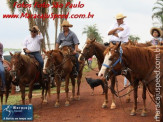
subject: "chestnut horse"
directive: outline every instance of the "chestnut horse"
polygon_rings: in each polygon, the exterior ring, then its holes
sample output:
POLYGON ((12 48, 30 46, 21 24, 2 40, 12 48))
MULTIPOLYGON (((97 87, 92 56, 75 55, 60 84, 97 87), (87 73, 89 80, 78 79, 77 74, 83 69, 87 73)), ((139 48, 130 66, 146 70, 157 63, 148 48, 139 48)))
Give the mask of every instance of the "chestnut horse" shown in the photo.
MULTIPOLYGON (((162 113, 163 115, 163 98, 162 100, 163 92, 163 88, 161 87, 159 88, 160 98, 158 99, 156 95, 157 95, 158 89, 156 92, 155 86, 157 86, 158 84, 157 80, 158 81, 159 79, 160 83, 159 85, 162 86, 163 84, 163 51, 161 51, 157 46, 155 50, 155 51, 148 48, 138 47, 128 46, 130 47, 125 46, 121 46, 121 42, 120 44, 109 50, 105 57, 104 64, 106 65, 102 67, 100 72, 99 75, 100 76, 104 75, 107 68, 105 66, 107 66, 112 67, 115 62, 115 61, 120 60, 124 62, 123 65, 123 67, 127 67, 131 69, 133 75, 131 75, 131 79, 132 81, 136 78, 141 80, 144 85, 148 88, 149 91, 153 96, 155 100, 155 96, 156 98, 156 104, 159 100, 160 104, 160 112, 161 110, 160 121, 162 122, 163 120, 162 113), (155 63, 159 60, 160 61, 159 64, 159 69, 158 70, 158 63, 155 63), (159 77, 156 75, 158 75, 156 72, 159 70, 159 77)), ((136 111, 135 105, 132 111, 136 111)))
MULTIPOLYGON (((5 75, 6 89, 5 96, 6 96, 5 100, 5 104, 7 104, 8 96, 9 96, 9 92, 11 85, 11 81, 12 79, 9 72, 10 70, 10 62, 6 61, 8 60, 3 60, 3 65, 5 68, 5 75)), ((4 92, 0 91, 1 101, 1 105, 3 105, 3 96, 4 92)), ((1 78, 0 81, 2 84, 1 78)))
MULTIPOLYGON (((46 96, 44 96, 44 92, 46 84, 47 83, 44 83, 42 79, 41 74, 39 67, 39 66, 36 65, 36 61, 38 63, 35 59, 30 57, 26 55, 24 55, 20 53, 16 53, 14 54, 10 53, 11 57, 11 69, 10 73, 12 77, 12 81, 20 86, 22 100, 22 104, 25 104, 25 88, 27 83, 29 86, 29 92, 28 96, 29 100, 29 104, 31 104, 32 96, 32 92, 34 83, 38 81, 42 87, 42 102, 44 102, 44 98, 46 98, 46 96)), ((47 88, 46 91, 48 90, 47 88)))
MULTIPOLYGON (((75 97, 75 78, 74 78, 72 73, 72 69, 74 65, 72 60, 73 60, 74 56, 71 53, 71 49, 69 47, 65 46, 60 50, 51 50, 46 52, 44 49, 45 57, 45 62, 43 70, 44 73, 53 73, 54 77, 57 87, 57 99, 55 105, 55 107, 59 107, 60 105, 59 100, 60 92, 60 88, 62 79, 65 79, 65 85, 66 99, 65 106, 69 106, 70 104, 68 96, 69 88, 69 79, 71 79, 72 85, 72 95, 71 99, 74 99, 75 97)), ((79 73, 78 78, 78 87, 77 98, 79 101, 80 97, 80 90, 79 90, 81 79, 83 67, 85 65, 80 65, 79 73)))
MULTIPOLYGON (((103 54, 105 50, 107 47, 102 44, 99 43, 94 40, 87 39, 87 40, 82 50, 81 54, 80 54, 78 59, 79 61, 88 60, 88 58, 91 58, 94 54, 97 58, 99 71, 101 68, 102 64, 104 60, 104 56, 103 54)), ((105 82, 105 100, 102 106, 102 108, 106 108, 107 107, 108 99, 108 89, 107 82, 105 82)), ((112 90, 111 89, 112 97, 111 109, 115 109, 116 107, 115 103, 114 94, 112 90)), ((113 89, 115 85, 115 81, 116 79, 114 75, 112 78, 111 76, 111 83, 113 89)), ((128 95, 127 99, 130 99, 128 95)))

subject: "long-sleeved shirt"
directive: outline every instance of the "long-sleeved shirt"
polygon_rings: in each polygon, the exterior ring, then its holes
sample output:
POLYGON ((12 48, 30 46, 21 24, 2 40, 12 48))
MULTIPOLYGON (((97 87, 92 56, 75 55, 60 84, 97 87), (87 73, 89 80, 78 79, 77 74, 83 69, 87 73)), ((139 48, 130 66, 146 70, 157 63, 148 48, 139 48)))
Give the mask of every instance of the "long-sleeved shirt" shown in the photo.
POLYGON ((32 38, 31 35, 26 38, 23 45, 23 49, 26 48, 31 52, 35 52, 40 51, 41 43, 41 39, 42 41, 43 37, 41 33, 37 35, 35 36, 37 37, 32 38))
POLYGON ((125 30, 121 31, 118 30, 115 32, 119 35, 117 36, 119 37, 112 35, 111 34, 110 41, 116 41, 120 42, 118 41, 124 42, 128 42, 128 38, 130 33, 129 28, 125 23, 124 23, 119 26, 118 23, 114 23, 116 24, 113 24, 110 28, 108 32, 119 27, 121 27, 125 30))

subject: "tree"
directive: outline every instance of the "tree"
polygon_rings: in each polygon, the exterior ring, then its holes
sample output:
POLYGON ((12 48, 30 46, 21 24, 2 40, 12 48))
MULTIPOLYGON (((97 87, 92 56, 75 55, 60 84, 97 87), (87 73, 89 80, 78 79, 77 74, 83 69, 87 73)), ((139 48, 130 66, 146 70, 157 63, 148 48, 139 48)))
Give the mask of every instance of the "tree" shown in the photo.
POLYGON ((97 42, 102 43, 103 43, 103 40, 100 34, 99 33, 97 28, 96 25, 89 25, 91 26, 87 26, 85 27, 83 32, 81 33, 83 34, 87 34, 87 38, 92 39, 90 40, 96 39, 97 42))
POLYGON ((135 43, 139 42, 137 41, 140 40, 140 37, 132 35, 129 35, 129 40, 130 40, 135 43))
MULTIPOLYGON (((52 8, 52 13, 57 14, 65 14, 70 11, 70 9, 65 7, 66 3, 68 2, 72 3, 73 0, 7 0, 8 6, 12 14, 14 14, 16 8, 13 7, 13 6, 15 2, 27 4, 33 3, 33 5, 36 1, 39 4, 43 3, 52 5, 54 1, 55 2, 58 2, 63 4, 64 6, 61 8, 52 8)), ((43 48, 47 47, 45 45, 45 40, 47 40, 47 44, 49 49, 50 49, 50 41, 48 31, 49 22, 49 18, 43 18, 45 19, 41 18, 42 19, 38 18, 30 18, 28 19, 29 27, 30 28, 35 25, 37 25, 40 29, 41 33, 43 34, 44 40, 42 45, 42 49, 43 48)), ((36 14, 40 15, 45 14, 49 14, 49 8, 51 7, 45 8, 41 7, 39 8, 35 7, 35 8, 33 7, 31 8, 18 8, 18 9, 20 13, 24 13, 27 12, 29 14, 36 14)), ((58 28, 59 23, 57 22, 59 22, 59 18, 55 18, 54 20, 55 30, 55 41, 57 40, 58 28)), ((64 18, 60 18, 60 23, 62 23, 63 19, 64 18)), ((60 31, 62 31, 62 28, 60 28, 60 31)))
POLYGON ((163 31, 163 0, 156 0, 158 1, 154 4, 157 6, 153 7, 154 14, 153 12, 152 19, 154 19, 154 18, 158 19, 161 24, 161 28, 163 31))

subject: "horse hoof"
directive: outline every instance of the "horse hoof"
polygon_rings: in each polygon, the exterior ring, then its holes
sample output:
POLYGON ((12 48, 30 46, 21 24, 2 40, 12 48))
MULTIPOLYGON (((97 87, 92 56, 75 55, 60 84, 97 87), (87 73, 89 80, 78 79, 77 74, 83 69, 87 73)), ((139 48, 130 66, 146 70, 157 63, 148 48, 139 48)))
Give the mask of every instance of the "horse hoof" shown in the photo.
POLYGON ((60 106, 59 103, 56 103, 54 107, 57 108, 60 106))
POLYGON ((112 103, 110 109, 116 109, 116 107, 115 103, 112 103))
POLYGON ((126 103, 129 103, 130 101, 130 99, 126 99, 126 103))
POLYGON ((47 100, 43 100, 43 103, 47 103, 47 100))
POLYGON ((146 117, 148 115, 144 112, 142 113, 141 114, 142 117, 146 117))
POLYGON ((70 105, 69 101, 66 101, 65 104, 65 106, 69 106, 70 105))
POLYGON ((106 103, 105 102, 102 106, 102 108, 107 108, 108 107, 106 103))
POLYGON ((72 95, 70 98, 71 100, 75 100, 75 99, 72 95))
POLYGON ((135 116, 136 114, 136 112, 132 112, 131 111, 130 116, 135 116))
POLYGON ((80 100, 80 96, 77 96, 77 100, 79 101, 80 100))

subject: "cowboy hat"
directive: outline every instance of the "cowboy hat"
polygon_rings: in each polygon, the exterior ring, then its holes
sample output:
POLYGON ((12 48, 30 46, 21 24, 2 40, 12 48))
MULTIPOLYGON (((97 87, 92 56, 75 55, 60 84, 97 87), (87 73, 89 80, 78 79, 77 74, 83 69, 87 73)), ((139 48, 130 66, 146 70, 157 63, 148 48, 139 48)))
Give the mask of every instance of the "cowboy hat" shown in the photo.
POLYGON ((153 33, 155 29, 158 33, 158 37, 161 37, 162 35, 162 30, 160 28, 152 27, 150 31, 150 32, 153 37, 153 33))
POLYGON ((67 20, 64 20, 61 25, 62 27, 65 26, 72 27, 74 25, 70 24, 69 23, 67 20))
POLYGON ((118 13, 120 14, 117 14, 115 18, 118 19, 126 18, 128 16, 124 16, 122 13, 118 13))
POLYGON ((33 31, 37 32, 40 31, 37 26, 33 26, 33 27, 29 29, 29 31, 33 31))

